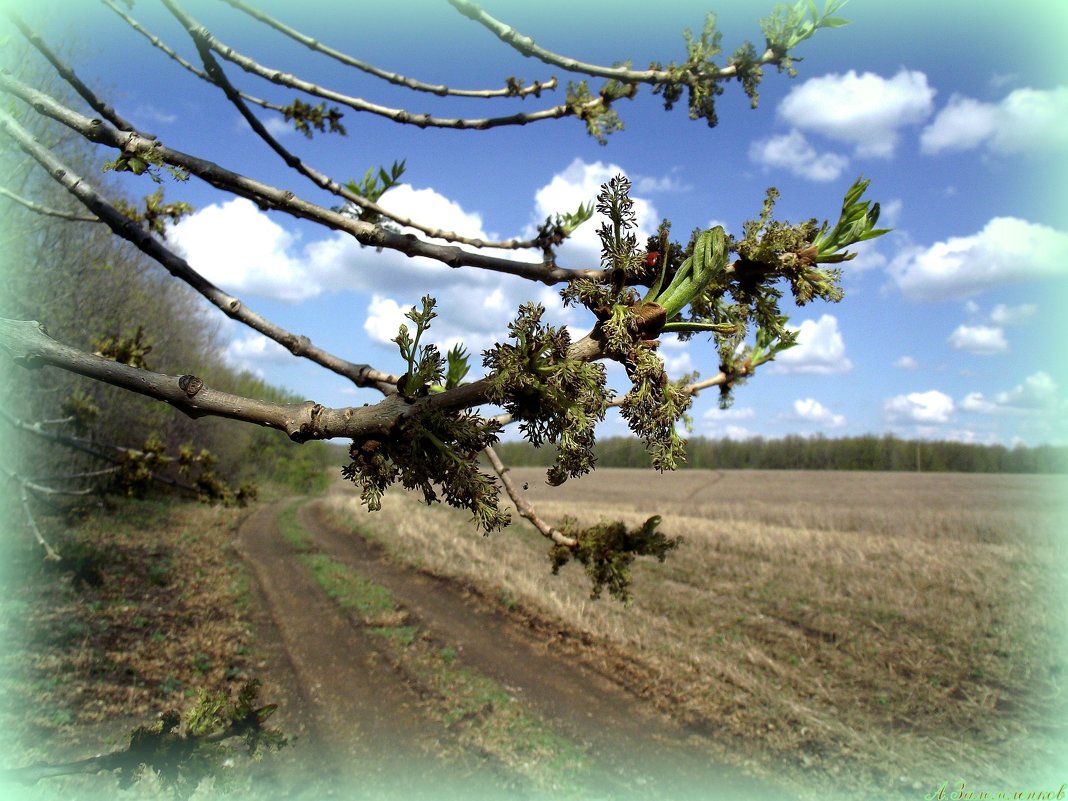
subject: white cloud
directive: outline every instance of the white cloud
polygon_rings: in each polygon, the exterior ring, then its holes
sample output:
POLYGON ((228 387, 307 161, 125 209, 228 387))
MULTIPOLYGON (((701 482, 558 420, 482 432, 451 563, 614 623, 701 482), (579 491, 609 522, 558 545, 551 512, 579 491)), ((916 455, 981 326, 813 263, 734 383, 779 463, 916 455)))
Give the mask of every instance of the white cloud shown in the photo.
POLYGON ((398 334, 401 324, 408 325, 410 331, 414 326, 404 316, 410 307, 404 308, 394 300, 375 293, 370 302, 364 324, 364 330, 371 340, 383 344, 389 344, 398 334))
MULTIPOLYGON (((248 200, 238 199, 204 208, 172 228, 167 236, 200 273, 229 292, 299 302, 329 291, 356 291, 371 294, 364 329, 369 338, 396 353, 391 342, 406 311, 428 292, 438 299, 437 314, 428 337, 443 350, 460 341, 475 355, 502 335, 522 301, 541 301, 548 310, 544 321, 553 325, 572 323, 580 327, 593 320, 584 309, 559 309, 558 290, 498 273, 471 268, 451 269, 434 260, 362 246, 347 233, 335 232, 315 241, 302 242, 297 228, 287 216, 264 213, 248 200)), ((379 202, 390 211, 471 238, 492 239, 479 213, 467 209, 433 189, 401 185, 389 191, 379 202)), ((601 184, 624 170, 613 164, 575 160, 537 191, 532 219, 540 221, 553 212, 570 211, 595 199, 601 184)), ((560 252, 559 263, 579 267, 597 267, 601 245, 596 235, 597 220, 590 220, 560 252)), ((660 216, 652 204, 640 196, 632 196, 639 223, 639 242, 659 224, 660 216)), ((540 254, 495 249, 488 252, 497 257, 540 262, 540 254)), ((673 356, 674 367, 686 367, 682 356, 673 356)))
POLYGON ((950 420, 955 407, 953 398, 937 390, 930 390, 926 392, 917 392, 897 396, 886 401, 883 408, 890 422, 907 421, 923 424, 945 423, 950 420))
POLYGON ((887 258, 878 249, 878 240, 867 240, 849 246, 848 251, 857 254, 854 258, 842 264, 844 271, 844 276, 847 280, 861 273, 880 268, 885 268, 888 262, 887 258))
POLYGON ((633 192, 640 194, 659 192, 686 192, 694 190, 693 184, 685 182, 680 175, 679 170, 675 169, 669 174, 661 177, 639 176, 634 179, 633 192))
POLYGON ((756 411, 751 407, 732 407, 725 409, 714 407, 707 410, 702 414, 700 429, 706 436, 721 437, 734 440, 744 440, 753 437, 754 433, 743 425, 739 425, 740 421, 750 420, 756 418, 756 411))
POLYGON ((916 247, 906 249, 887 267, 892 279, 906 296, 918 299, 941 299, 967 296, 998 285, 1068 275, 1068 264, 1062 255, 1068 250, 1068 235, 1052 228, 1011 217, 998 217, 990 220, 981 231, 970 236, 952 237, 926 248, 916 247))
POLYGON ((756 412, 754 408, 750 407, 732 407, 725 409, 714 407, 709 409, 704 412, 701 418, 703 422, 717 424, 728 421, 752 419, 756 416, 756 412))
POLYGON ((750 439, 755 436, 754 432, 742 426, 728 425, 718 435, 730 440, 740 441, 750 439))
POLYGON ((793 404, 794 414, 794 419, 830 428, 840 427, 844 425, 846 421, 843 415, 835 414, 814 399, 807 398, 795 400, 793 404))
POLYGON ((225 290, 236 293, 250 293, 287 301, 302 301, 318 295, 321 290, 310 278, 302 260, 294 251, 298 236, 287 231, 262 212, 249 199, 237 198, 221 204, 212 204, 183 219, 168 231, 168 240, 196 271, 225 290))
POLYGON ((692 361, 691 352, 688 350, 682 350, 676 353, 668 353, 662 350, 658 354, 664 363, 667 374, 673 380, 677 380, 683 376, 694 372, 695 368, 692 361))
MULTIPOLYGON (((588 163, 576 157, 563 171, 554 175, 550 181, 536 192, 534 218, 538 225, 551 214, 574 211, 580 204, 594 202, 603 184, 618 174, 627 174, 617 164, 606 164, 600 161, 588 163)), ((577 267, 596 268, 600 263, 601 243, 596 233, 603 218, 598 214, 578 229, 558 250, 559 262, 577 267)), ((655 232, 661 218, 653 204, 641 197, 636 188, 630 193, 638 225, 635 232, 640 246, 644 245, 646 237, 655 232)), ((533 235, 535 229, 532 225, 526 233, 533 235)))
POLYGON ((798 332, 797 345, 779 354, 769 366, 769 371, 779 373, 831 374, 848 372, 853 366, 851 361, 846 357, 844 341, 838 327, 837 319, 833 315, 824 314, 818 320, 804 320, 799 327, 789 326, 787 327, 798 332))
POLYGON ((273 115, 265 121, 264 126, 271 135, 278 138, 294 134, 296 130, 293 123, 284 119, 283 117, 273 115))
POLYGON ((261 377, 265 374, 262 365, 279 365, 292 363, 292 354, 276 342, 258 333, 252 333, 236 338, 228 343, 223 350, 223 358, 230 364, 239 369, 248 370, 261 377))
POLYGON ((1034 304, 1023 304, 1011 307, 1004 304, 998 304, 992 310, 990 316, 990 321, 998 325, 1020 325, 1032 317, 1037 313, 1037 306, 1034 304))
POLYGON ((928 86, 926 75, 921 72, 902 69, 889 80, 868 71, 859 75, 852 70, 843 75, 832 74, 810 79, 791 91, 778 105, 779 117, 796 128, 817 133, 853 145, 856 156, 890 158, 898 141, 898 129, 923 122, 932 113, 935 90, 928 86))
POLYGON ((849 159, 833 152, 818 153, 799 131, 793 130, 788 134, 776 136, 752 142, 748 154, 750 160, 767 168, 786 168, 794 175, 814 181, 823 182, 836 180, 848 165, 849 159))
POLYGON ((998 393, 990 400, 983 393, 975 392, 969 393, 962 402, 961 408, 968 411, 985 414, 1022 413, 1045 413, 1056 409, 1059 403, 1056 383, 1051 376, 1043 371, 1039 371, 1023 379, 1022 383, 1010 390, 998 393))
POLYGON ((905 355, 900 357, 893 362, 893 367, 901 369, 914 370, 919 368, 919 363, 913 356, 905 355))
POLYGON ((133 116, 137 118, 146 118, 157 124, 163 124, 168 125, 174 123, 178 118, 176 114, 162 110, 150 103, 139 105, 134 111, 133 116))
POLYGON ((998 327, 959 325, 949 338, 948 342, 953 348, 970 352, 979 355, 990 355, 1007 352, 1009 348, 1002 329, 998 327))
POLYGON ((1062 122, 1068 115, 1068 86, 1050 90, 1016 89, 998 103, 988 103, 955 94, 923 132, 920 139, 922 152, 929 154, 969 150, 984 146, 990 152, 1001 154, 1047 152, 1068 147, 1068 135, 1062 122))

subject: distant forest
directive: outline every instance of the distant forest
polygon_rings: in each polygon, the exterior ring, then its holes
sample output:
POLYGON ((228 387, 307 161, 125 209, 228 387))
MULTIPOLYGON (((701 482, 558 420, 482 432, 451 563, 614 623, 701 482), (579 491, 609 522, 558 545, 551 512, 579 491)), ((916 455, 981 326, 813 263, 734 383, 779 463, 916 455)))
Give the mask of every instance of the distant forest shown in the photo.
MULTIPOLYGON (((1068 473, 1068 447, 980 445, 949 441, 905 440, 889 435, 834 438, 793 436, 776 439, 753 438, 744 440, 693 438, 687 444, 687 462, 681 467, 699 469, 781 469, 1012 473, 1068 473)), ((598 467, 648 467, 650 463, 641 440, 627 437, 614 437, 599 441, 596 450, 598 467)), ((505 463, 514 466, 549 466, 555 457, 555 447, 536 449, 525 442, 503 442, 496 447, 505 463)))

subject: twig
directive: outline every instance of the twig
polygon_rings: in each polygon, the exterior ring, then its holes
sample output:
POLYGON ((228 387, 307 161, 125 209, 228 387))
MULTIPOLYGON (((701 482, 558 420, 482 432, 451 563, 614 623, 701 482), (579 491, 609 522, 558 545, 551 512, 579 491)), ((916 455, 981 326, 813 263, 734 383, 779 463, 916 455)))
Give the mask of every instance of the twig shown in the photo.
POLYGON ((49 561, 59 561, 61 557, 45 539, 41 533, 30 508, 26 481, 5 468, 4 473, 19 484, 19 494, 24 513, 27 521, 35 539, 45 552, 45 559, 49 561))
POLYGON ((574 548, 578 545, 578 541, 563 534, 553 527, 548 525, 537 515, 536 511, 515 486, 508 474, 510 470, 501 460, 493 447, 485 447, 484 452, 501 481, 502 485, 516 507, 519 514, 526 519, 544 536, 559 545, 570 548, 574 548))
MULTIPOLYGON (((470 251, 456 246, 431 243, 409 234, 402 234, 348 217, 299 198, 292 192, 257 181, 226 169, 212 162, 167 147, 157 141, 119 132, 99 120, 90 120, 9 75, 0 74, 0 86, 31 104, 37 111, 66 125, 91 141, 119 149, 127 154, 152 158, 190 172, 216 187, 252 201, 263 207, 281 210, 293 216, 319 223, 328 228, 349 233, 366 246, 392 249, 410 256, 424 256, 453 268, 468 266, 508 274, 551 285, 583 277, 598 278, 604 273, 599 269, 568 269, 546 262, 523 262, 470 251)), ((65 177, 69 171, 6 113, 0 110, 0 124, 19 144, 93 211, 108 219, 109 215, 97 209, 108 205, 98 194, 65 177)), ((113 230, 159 261, 157 254, 166 250, 123 216, 118 227, 112 225, 113 230)), ((168 261, 186 263, 171 253, 168 261)), ((169 269, 167 261, 160 261, 169 269)))
POLYGON ((77 76, 73 70, 59 59, 44 42, 21 18, 13 9, 7 9, 7 15, 33 47, 39 51, 53 66, 59 75, 96 111, 121 131, 130 132, 138 130, 123 118, 111 107, 98 98, 77 76))
MULTIPOLYGON (((452 118, 436 117, 428 113, 417 114, 403 109, 392 108, 376 104, 320 86, 278 69, 265 66, 224 44, 216 37, 204 31, 211 50, 245 70, 266 80, 347 106, 355 111, 369 113, 384 117, 398 123, 415 125, 421 128, 432 127, 465 130, 484 130, 507 126, 519 126, 551 119, 589 114, 605 104, 603 98, 598 97, 579 107, 563 104, 533 112, 515 114, 507 116, 483 118, 452 118)), ((163 0, 165 6, 177 15, 178 7, 175 0, 163 0)))
POLYGON ((54 217, 71 221, 99 223, 104 222, 97 217, 88 215, 81 215, 74 212, 68 212, 44 206, 29 200, 18 195, 5 187, 0 186, 0 194, 36 213, 46 216, 54 217))
MULTIPOLYGON (((188 71, 208 83, 214 83, 211 77, 185 59, 164 43, 162 39, 149 31, 137 21, 110 0, 100 0, 103 4, 113 11, 129 25, 132 29, 145 37, 150 43, 188 71)), ((245 100, 261 107, 282 113, 286 110, 284 106, 242 92, 241 97, 245 100)))
POLYGON ((205 37, 204 28, 181 10, 175 8, 174 12, 194 41, 206 69, 206 77, 223 91, 252 129, 291 168, 305 176, 317 186, 348 202, 392 220, 400 225, 415 228, 429 237, 473 246, 506 249, 520 249, 537 247, 539 243, 536 239, 496 241, 465 237, 453 232, 428 226, 389 211, 374 202, 355 193, 328 176, 307 164, 277 140, 251 111, 243 100, 244 95, 233 86, 212 54, 205 37))
MULTIPOLYGON (((191 266, 114 207, 92 188, 90 184, 38 143, 5 112, 0 111, 0 126, 16 140, 22 148, 94 213, 106 222, 115 233, 132 243, 167 269, 171 274, 187 283, 229 317, 245 324, 285 347, 296 356, 303 356, 352 381, 358 386, 372 386, 388 391, 387 387, 396 380, 393 376, 376 370, 368 365, 348 362, 314 345, 306 336, 294 334, 270 321, 248 308, 238 299, 224 292, 195 271, 191 266)), ((1 85, 8 76, 0 76, 1 85)))
MULTIPOLYGON (((680 75, 666 70, 635 70, 625 67, 609 67, 585 62, 553 52, 537 45, 532 37, 524 35, 508 25, 494 18, 470 0, 448 0, 460 13, 491 31, 500 40, 525 56, 535 58, 545 63, 570 71, 632 84, 639 83, 652 85, 674 83, 694 84, 699 80, 723 80, 736 77, 739 70, 733 65, 704 72, 699 76, 687 71, 680 75)), ((780 63, 782 56, 771 47, 752 66, 780 63)))
POLYGON ((271 17, 265 13, 249 6, 240 0, 223 0, 224 2, 313 50, 324 54, 344 64, 355 68, 396 85, 403 86, 416 91, 426 92, 439 96, 452 96, 482 98, 513 97, 524 97, 530 94, 539 95, 542 90, 555 90, 557 82, 555 76, 546 82, 535 81, 529 86, 509 86, 503 89, 487 90, 474 90, 454 89, 442 84, 427 84, 396 73, 383 70, 330 47, 309 36, 298 31, 271 17))

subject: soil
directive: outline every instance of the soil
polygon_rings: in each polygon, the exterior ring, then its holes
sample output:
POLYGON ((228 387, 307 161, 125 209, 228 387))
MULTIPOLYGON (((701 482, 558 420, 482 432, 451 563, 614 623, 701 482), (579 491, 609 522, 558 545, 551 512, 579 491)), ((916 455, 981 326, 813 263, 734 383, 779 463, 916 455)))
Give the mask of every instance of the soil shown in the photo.
MULTIPOLYGON (((279 535, 276 518, 286 503, 275 503, 250 514, 239 530, 237 547, 255 579, 252 590, 257 652, 263 654, 264 697, 278 703, 277 726, 298 736, 297 744, 265 762, 257 780, 272 798, 316 798, 334 794, 414 798, 538 797, 540 793, 484 754, 457 751, 446 727, 428 715, 417 688, 390 660, 375 637, 329 599, 279 535)), ((310 501, 298 515, 316 549, 388 589, 407 614, 406 621, 456 652, 462 665, 494 679, 582 750, 592 768, 581 793, 589 798, 698 799, 790 799, 789 788, 775 787, 715 758, 724 745, 668 718, 626 684, 626 672, 577 652, 582 646, 542 622, 519 618, 482 598, 475 589, 393 562, 377 545, 332 524, 319 501, 310 501)))

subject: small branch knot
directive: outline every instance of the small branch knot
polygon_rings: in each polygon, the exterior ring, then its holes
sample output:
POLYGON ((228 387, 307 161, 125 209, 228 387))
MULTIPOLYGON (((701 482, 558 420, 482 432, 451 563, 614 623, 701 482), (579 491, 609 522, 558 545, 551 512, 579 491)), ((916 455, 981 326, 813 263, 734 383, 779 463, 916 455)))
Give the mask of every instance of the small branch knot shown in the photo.
POLYGON ((199 378, 193 375, 184 375, 179 378, 178 383, 180 389, 190 398, 194 397, 203 387, 203 381, 199 378))

